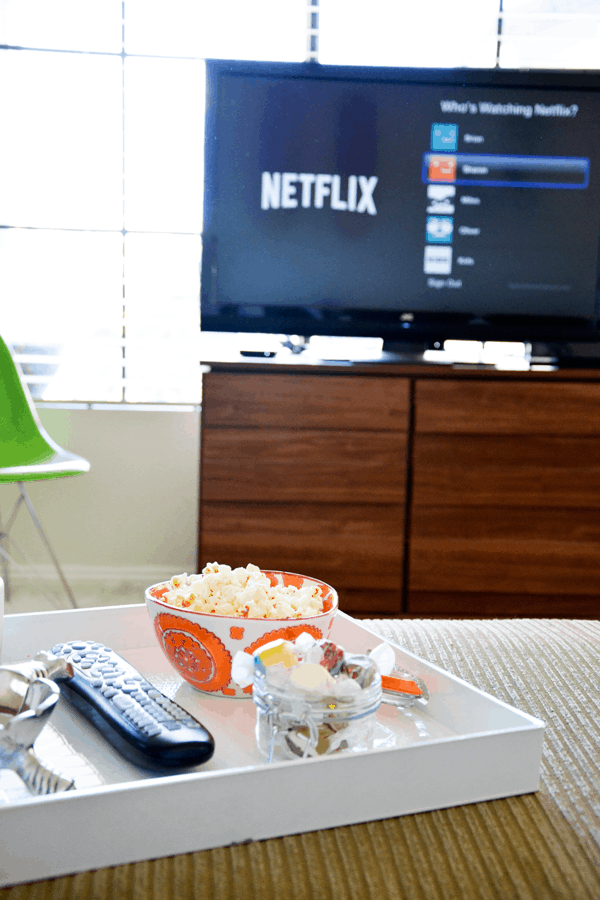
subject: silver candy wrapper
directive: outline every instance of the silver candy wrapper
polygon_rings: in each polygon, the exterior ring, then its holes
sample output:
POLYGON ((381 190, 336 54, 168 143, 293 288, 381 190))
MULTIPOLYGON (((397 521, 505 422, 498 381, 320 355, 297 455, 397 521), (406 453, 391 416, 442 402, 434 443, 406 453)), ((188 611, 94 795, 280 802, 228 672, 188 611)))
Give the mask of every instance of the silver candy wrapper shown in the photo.
POLYGON ((358 682, 362 689, 368 688, 372 683, 378 671, 377 665, 368 655, 356 654, 346 654, 340 668, 340 672, 347 675, 358 682))
POLYGON ((59 687, 45 675, 53 675, 45 660, 39 659, 0 667, 0 768, 12 768, 34 793, 41 795, 73 789, 73 781, 64 778, 46 767, 36 756, 32 746, 55 707, 60 695, 59 687))

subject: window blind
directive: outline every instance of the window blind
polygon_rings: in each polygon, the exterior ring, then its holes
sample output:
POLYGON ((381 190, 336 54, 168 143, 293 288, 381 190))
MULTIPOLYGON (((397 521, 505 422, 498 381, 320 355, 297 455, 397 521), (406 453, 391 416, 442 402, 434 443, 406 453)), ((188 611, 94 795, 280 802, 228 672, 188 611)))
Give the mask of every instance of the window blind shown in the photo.
POLYGON ((199 291, 203 190, 204 57, 218 57, 300 61, 306 57, 306 0, 261 0, 260 6, 241 0, 85 0, 0 0, 0 123, 0 333, 14 348, 34 397, 39 400, 126 403, 194 403, 199 401, 199 291))
POLYGON ((600 69, 600 0, 502 0, 500 12, 499 65, 508 68, 585 69, 600 69))
POLYGON ((0 334, 15 347, 34 396, 40 400, 127 403, 187 403, 199 400, 199 269, 202 226, 204 58, 211 57, 367 65, 580 68, 600 69, 600 0, 430 0, 425 4, 397 0, 227 0, 0 0, 0 123, 0 334))

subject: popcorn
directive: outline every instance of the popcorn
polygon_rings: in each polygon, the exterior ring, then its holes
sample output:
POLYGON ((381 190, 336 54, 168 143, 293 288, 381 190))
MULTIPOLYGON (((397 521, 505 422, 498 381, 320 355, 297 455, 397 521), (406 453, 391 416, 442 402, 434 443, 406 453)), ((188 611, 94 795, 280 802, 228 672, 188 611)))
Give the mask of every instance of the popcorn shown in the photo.
POLYGON ((277 585, 272 586, 268 577, 255 565, 235 568, 215 562, 206 565, 201 574, 183 574, 173 576, 169 581, 157 585, 152 592, 154 597, 172 606, 203 613, 248 618, 260 618, 294 619, 314 616, 323 612, 323 602, 319 587, 315 584, 301 587, 277 585))

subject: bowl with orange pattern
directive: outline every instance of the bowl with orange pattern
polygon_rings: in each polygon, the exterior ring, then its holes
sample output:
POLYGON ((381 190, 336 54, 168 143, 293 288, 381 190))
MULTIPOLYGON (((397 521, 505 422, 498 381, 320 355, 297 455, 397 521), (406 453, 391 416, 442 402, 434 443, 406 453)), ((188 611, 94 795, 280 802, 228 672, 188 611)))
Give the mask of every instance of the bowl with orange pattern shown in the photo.
POLYGON ((215 696, 235 698, 249 698, 252 694, 252 686, 241 689, 231 678, 232 660, 240 649, 252 655, 260 646, 281 638, 292 641, 306 631, 318 640, 328 638, 338 609, 338 595, 334 588, 318 579, 297 574, 272 570, 261 570, 272 586, 318 589, 322 599, 322 612, 301 618, 255 618, 194 611, 167 603, 160 596, 164 589, 164 583, 150 586, 145 590, 145 600, 159 645, 169 662, 185 681, 198 690, 215 696))

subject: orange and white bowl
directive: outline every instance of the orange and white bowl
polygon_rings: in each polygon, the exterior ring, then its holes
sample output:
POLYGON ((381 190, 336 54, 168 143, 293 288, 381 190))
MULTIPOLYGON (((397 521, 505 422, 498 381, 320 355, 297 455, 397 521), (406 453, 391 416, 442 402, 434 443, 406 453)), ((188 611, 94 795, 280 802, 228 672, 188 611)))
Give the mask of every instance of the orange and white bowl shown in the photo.
POLYGON ((259 647, 279 638, 293 640, 305 630, 318 640, 329 636, 338 607, 338 594, 331 586, 317 579, 297 574, 270 570, 261 570, 269 579, 272 585, 318 587, 323 600, 323 612, 309 617, 289 619, 266 618, 247 618, 197 612, 173 606, 152 595, 162 585, 152 585, 145 590, 145 600, 160 647, 175 670, 190 684, 198 690, 218 696, 242 698, 251 696, 252 686, 243 689, 231 680, 231 667, 233 658, 240 649, 251 654, 259 647))

